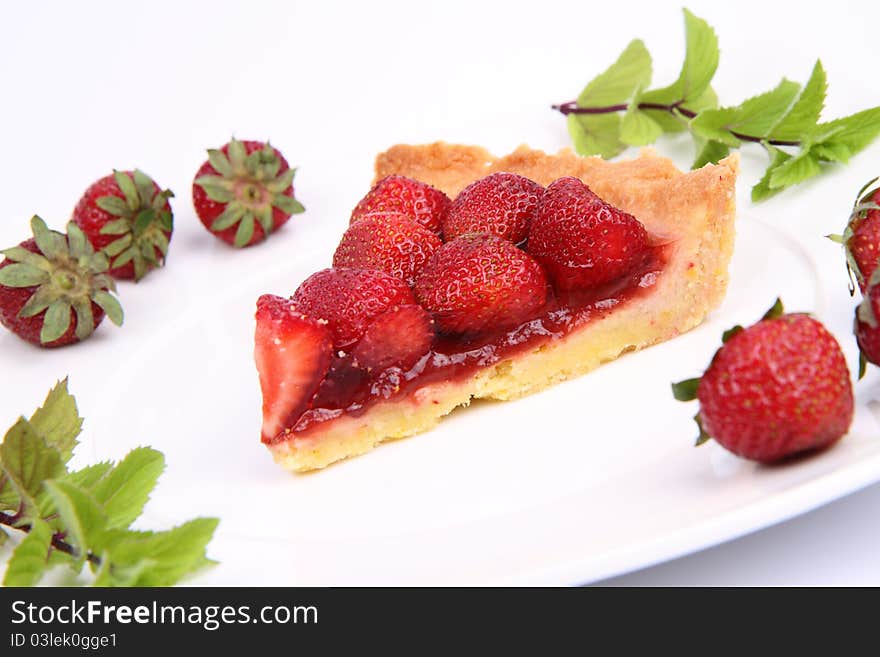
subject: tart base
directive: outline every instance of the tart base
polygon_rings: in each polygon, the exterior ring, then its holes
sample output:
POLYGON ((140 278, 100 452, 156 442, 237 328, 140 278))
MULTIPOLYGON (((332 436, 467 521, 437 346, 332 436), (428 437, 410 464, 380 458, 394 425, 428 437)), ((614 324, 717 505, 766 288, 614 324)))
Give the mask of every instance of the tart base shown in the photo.
POLYGON ((523 146, 504 158, 494 158, 482 148, 438 143, 423 146, 398 145, 376 157, 376 178, 398 173, 430 183, 453 197, 468 183, 498 170, 518 173, 545 185, 562 176, 576 176, 590 186, 599 196, 637 217, 653 235, 669 245, 669 258, 651 290, 612 309, 562 337, 478 370, 466 378, 423 385, 406 395, 375 403, 358 415, 342 413, 304 432, 268 446, 275 460, 289 470, 304 471, 322 468, 336 461, 367 452, 383 441, 407 437, 433 428, 444 415, 476 398, 510 401, 587 372, 626 353, 665 341, 696 327, 723 300, 728 280, 727 269, 734 245, 735 187, 739 161, 736 155, 686 174, 648 148, 635 160, 616 162, 581 157, 566 149, 553 156, 523 146))

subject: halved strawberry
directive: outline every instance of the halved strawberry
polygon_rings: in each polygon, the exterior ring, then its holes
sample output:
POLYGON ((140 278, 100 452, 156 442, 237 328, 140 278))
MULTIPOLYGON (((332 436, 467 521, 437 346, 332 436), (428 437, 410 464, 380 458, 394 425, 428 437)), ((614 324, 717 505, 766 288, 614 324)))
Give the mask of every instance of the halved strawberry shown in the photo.
POLYGON ((419 359, 429 351, 435 334, 433 321, 425 310, 419 305, 411 304, 393 308, 380 315, 369 325, 360 341, 353 350, 352 354, 355 364, 370 371, 380 371, 396 366, 406 370, 413 366, 419 359))
POLYGON ((331 362, 332 336, 326 325, 296 312, 290 300, 272 295, 262 295, 257 302, 255 344, 255 357, 263 398, 262 442, 274 443, 288 428, 292 427, 309 406, 310 401, 327 373, 331 362))

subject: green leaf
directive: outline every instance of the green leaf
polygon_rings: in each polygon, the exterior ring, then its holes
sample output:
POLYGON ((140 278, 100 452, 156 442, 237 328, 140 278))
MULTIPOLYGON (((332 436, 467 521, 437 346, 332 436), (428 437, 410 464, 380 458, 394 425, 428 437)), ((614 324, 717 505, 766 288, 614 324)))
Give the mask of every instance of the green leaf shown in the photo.
POLYGON ((699 446, 711 440, 711 436, 704 430, 701 418, 699 413, 693 417, 698 427, 699 433, 697 438, 695 442, 695 446, 699 446))
POLYGON ((771 189, 779 189, 798 184, 820 173, 821 169, 817 158, 810 151, 803 151, 797 155, 787 160, 773 170, 770 176, 769 185, 771 189))
POLYGON ((812 146, 810 150, 818 159, 822 161, 846 163, 852 155, 849 147, 842 143, 836 142, 830 142, 812 146))
POLYGON ((95 326, 91 302, 89 299, 76 299, 73 303, 73 308, 75 313, 76 319, 75 335, 80 340, 84 340, 94 332, 95 326))
POLYGON ((765 313, 762 317, 762 320, 767 320, 776 319, 780 317, 784 314, 784 306, 781 298, 777 297, 774 303, 765 313))
POLYGON ((124 319, 124 315, 122 307, 117 298, 105 291, 101 290, 92 294, 92 300, 105 311, 108 318, 117 326, 122 326, 124 319))
POLYGON ((751 190, 751 198, 753 202, 758 202, 767 198, 781 191, 781 188, 771 188, 770 181, 774 171, 788 161, 792 156, 782 150, 769 145, 765 145, 772 158, 771 162, 762 178, 751 190))
POLYGON ((141 201, 141 206, 148 205, 157 193, 156 188, 152 179, 139 169, 134 169, 133 176, 134 183, 138 191, 138 194, 141 201))
POLYGON ((129 233, 131 230, 132 225, 129 219, 118 219, 109 222, 104 225, 99 232, 101 235, 121 235, 129 233))
POLYGON ((69 251, 72 257, 76 259, 91 256, 94 252, 93 248, 83 232, 75 223, 69 222, 67 226, 67 238, 69 251))
POLYGON ((0 467, 17 494, 23 511, 22 518, 23 523, 29 522, 38 517, 44 481, 60 476, 65 473, 64 461, 59 450, 49 446, 27 419, 20 418, 6 434, 0 448, 0 467))
POLYGON ((880 107, 875 107, 846 117, 818 125, 810 140, 814 144, 826 144, 830 142, 845 145, 849 150, 851 155, 858 153, 873 141, 880 132, 880 107))
POLYGON ((234 171, 239 172, 244 171, 244 163, 247 157, 246 149, 242 141, 232 138, 229 143, 227 151, 229 159, 234 171))
POLYGON ((106 462, 100 462, 66 474, 58 480, 70 483, 79 488, 90 492, 113 467, 113 463, 105 461, 106 462))
POLYGON ((163 256, 167 256, 168 251, 170 244, 168 239, 163 232, 160 231, 155 233, 152 237, 152 243, 159 249, 163 256))
POLYGON ((52 265, 44 256, 30 251, 21 247, 14 247, 0 251, 1 254, 11 261, 30 265, 38 269, 42 269, 50 273, 53 269, 52 265))
POLYGON ((162 229, 170 233, 173 231, 173 216, 171 212, 167 211, 159 211, 159 219, 162 229))
POLYGON ((69 481, 45 481, 45 485, 66 530, 65 540, 77 550, 76 559, 77 566, 81 567, 90 552, 99 553, 103 550, 106 519, 99 505, 89 493, 69 481))
POLYGON ((133 450, 101 480, 95 486, 92 492, 95 500, 102 505, 107 518, 107 528, 127 528, 141 513, 165 466, 164 456, 154 449, 141 447, 133 450))
POLYGON ((254 212, 256 218, 262 228, 265 236, 273 231, 273 217, 272 206, 259 209, 254 212))
POLYGON ((59 299, 51 303, 47 309, 43 321, 40 338, 42 344, 48 344, 58 339, 64 335, 70 326, 71 318, 71 307, 69 302, 63 299, 59 299))
POLYGON ((722 337, 722 343, 725 344, 736 335, 744 330, 741 325, 736 325, 723 332, 722 337))
POLYGON ((132 244, 133 238, 130 232, 127 232, 124 236, 115 240, 102 249, 107 256, 114 257, 118 255, 132 244))
POLYGON ((821 63, 818 59, 815 64, 809 80, 790 110, 776 125, 770 133, 770 138, 774 140, 791 141, 799 141, 816 126, 823 107, 827 90, 827 78, 821 63))
POLYGON ((67 250, 67 243, 64 235, 55 231, 49 230, 46 224, 40 217, 35 215, 31 220, 31 226, 34 238, 41 253, 50 259, 54 259, 64 255, 67 250))
POLYGON ((220 149, 208 149, 208 160, 212 167, 223 177, 232 177, 234 172, 232 166, 227 157, 220 149))
POLYGON ((292 184, 295 175, 296 169, 288 169, 284 173, 272 180, 265 183, 265 188, 273 194, 281 194, 287 190, 292 184))
POLYGON ((124 199, 111 195, 100 197, 95 201, 98 208, 114 216, 122 217, 126 217, 130 215, 131 211, 124 199))
POLYGON ((37 286, 49 280, 49 274, 44 270, 25 263, 14 263, 0 269, 0 285, 17 288, 37 286))
POLYGON ((3 582, 3 586, 20 587, 32 587, 36 585, 45 573, 49 566, 49 558, 53 533, 49 525, 38 519, 33 522, 30 530, 14 551, 8 563, 3 582))
POLYGON ((141 573, 133 584, 139 586, 169 586, 175 584, 185 576, 211 563, 206 557, 205 550, 213 535, 219 521, 212 518, 198 518, 170 530, 162 532, 121 532, 107 549, 114 565, 129 566, 146 563, 141 573))
POLYGON ((305 209, 300 202, 293 197, 281 194, 273 196, 272 205, 286 214, 291 215, 300 213, 305 211, 305 209))
POLYGON ((137 249, 136 245, 130 245, 117 256, 113 260, 113 268, 119 268, 131 262, 134 257, 137 253, 137 249))
POLYGON ((622 152, 627 147, 620 139, 620 128, 621 118, 617 113, 596 115, 586 114, 569 114, 567 118, 569 131, 576 152, 585 156, 598 155, 604 158, 611 158, 622 152))
POLYGON ((676 400, 685 402, 695 400, 697 397, 697 392, 700 381, 700 378, 693 378, 671 384, 673 395, 676 400))
POLYGON ((653 143, 663 132, 663 128, 645 112, 639 110, 634 101, 623 116, 621 121, 620 136, 621 141, 631 146, 640 146, 653 143))
POLYGON ((721 142, 733 148, 741 144, 737 134, 763 138, 771 132, 777 123, 788 111, 800 88, 798 84, 784 79, 775 89, 748 99, 738 106, 704 111, 692 120, 690 126, 695 133, 707 139, 721 142))
POLYGON ((229 203, 234 199, 234 195, 224 179, 217 176, 205 175, 195 179, 195 184, 201 187, 209 198, 214 201, 220 203, 229 203))
POLYGON ((709 163, 715 164, 730 153, 730 147, 726 144, 713 140, 704 140, 702 145, 692 166, 692 169, 697 169, 709 163))
POLYGON ((124 172, 114 170, 113 175, 118 187, 125 197, 125 201, 128 207, 132 212, 137 210, 141 203, 137 188, 132 179, 124 172))
POLYGON ((83 419, 79 414, 75 399, 68 391, 68 378, 57 383, 48 394, 41 407, 36 410, 29 420, 31 427, 43 438, 47 445, 58 450, 64 463, 69 461, 76 446, 82 429, 83 419))
POLYGON ((225 230, 238 223, 245 214, 246 210, 242 205, 236 203, 232 203, 227 205, 221 214, 212 222, 211 231, 218 232, 225 230))
POLYGON ((240 248, 246 246, 250 241, 253 236, 255 225, 255 220, 253 214, 247 213, 240 222, 238 226, 234 240, 234 246, 240 248))
POLYGON ((18 313, 19 317, 25 318, 34 316, 45 310, 50 305, 54 298, 55 294, 50 286, 41 286, 30 296, 28 300, 18 313))
POLYGON ((650 84, 651 76, 651 58, 642 40, 633 40, 614 63, 586 86, 577 99, 577 104, 581 107, 597 107, 625 103, 632 98, 637 90, 650 84))
POLYGON ((138 213, 133 224, 133 231, 136 236, 141 235, 150 225, 156 217, 156 211, 151 208, 146 208, 138 213))
POLYGON ((685 60, 678 78, 674 83, 666 87, 650 91, 644 96, 643 101, 667 104, 681 102, 685 104, 701 97, 707 90, 718 66, 719 56, 718 42, 714 30, 704 21, 685 9, 686 47, 685 60))

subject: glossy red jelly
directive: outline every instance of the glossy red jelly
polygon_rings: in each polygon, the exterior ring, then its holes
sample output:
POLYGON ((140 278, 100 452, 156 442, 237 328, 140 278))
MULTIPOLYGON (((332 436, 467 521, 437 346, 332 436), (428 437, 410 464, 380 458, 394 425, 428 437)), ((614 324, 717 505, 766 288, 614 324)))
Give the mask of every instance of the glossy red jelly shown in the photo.
POLYGON ((394 367, 379 373, 369 373, 352 365, 351 354, 340 352, 335 355, 329 372, 310 403, 310 407, 293 428, 293 432, 304 436, 324 422, 344 414, 359 415, 378 402, 402 397, 429 383, 465 379, 478 369, 493 365, 522 352, 563 337, 573 330, 608 313, 649 290, 653 287, 667 260, 666 246, 655 246, 643 265, 618 281, 598 289, 563 295, 549 287, 547 304, 533 318, 510 330, 467 337, 437 336, 430 351, 406 372, 394 367))

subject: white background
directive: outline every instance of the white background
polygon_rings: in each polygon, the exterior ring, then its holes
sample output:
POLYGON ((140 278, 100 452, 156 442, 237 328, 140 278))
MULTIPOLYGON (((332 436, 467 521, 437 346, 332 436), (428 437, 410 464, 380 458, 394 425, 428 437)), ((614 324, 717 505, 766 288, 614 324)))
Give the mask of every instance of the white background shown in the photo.
MULTIPOLYGON (((94 421, 114 416, 98 384, 120 374, 114 369, 149 336, 202 296, 212 297, 241 285, 243 273, 279 268, 284 261, 329 253, 346 220, 345 213, 367 189, 375 154, 397 142, 445 141, 481 144, 500 154, 524 143, 551 151, 569 144, 564 119, 548 105, 573 99, 585 83, 610 63, 631 38, 642 37, 654 57, 655 85, 673 80, 683 57, 682 6, 675 2, 592 3, 456 2, 277 3, 254 2, 8 3, 0 20, 0 120, 3 128, 1 245, 12 245, 27 237, 27 220, 35 212, 60 229, 84 187, 113 168, 140 167, 176 192, 176 228, 168 268, 136 287, 123 285, 121 298, 130 310, 123 331, 104 325, 92 344, 51 353, 29 350, 7 333, 0 334, 0 365, 3 375, 0 421, 10 423, 19 412, 32 410, 55 378, 69 373, 84 415, 94 421), (307 210, 270 245, 235 254, 208 237, 190 209, 189 184, 208 147, 220 146, 232 133, 241 138, 270 138, 300 170, 295 187, 307 210)), ((688 6, 716 28, 723 51, 714 84, 723 102, 734 102, 775 85, 782 75, 804 82, 819 55, 831 80, 826 116, 830 118, 880 104, 876 81, 878 5, 866 2, 802 3, 795 12, 788 2, 691 2, 688 6)), ((879 488, 875 486, 805 516, 714 549, 613 580, 619 584, 880 584, 879 488)), ((840 231, 856 189, 880 171, 880 145, 876 144, 848 165, 761 205, 752 206, 747 196, 765 161, 759 148, 745 149, 738 193, 741 210, 792 234, 840 231)), ((659 147, 685 168, 691 155, 685 140, 668 140, 659 147)), ((842 272, 822 279, 822 294, 845 295, 842 272)), ((170 436, 184 409, 155 408, 170 436)), ((848 316, 822 317, 846 341, 848 316)), ((152 365, 170 377, 187 376, 170 361, 152 365)), ((198 407, 200 390, 195 383, 183 405, 198 407)), ((150 407, 149 388, 139 403, 150 407)))

